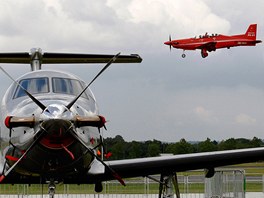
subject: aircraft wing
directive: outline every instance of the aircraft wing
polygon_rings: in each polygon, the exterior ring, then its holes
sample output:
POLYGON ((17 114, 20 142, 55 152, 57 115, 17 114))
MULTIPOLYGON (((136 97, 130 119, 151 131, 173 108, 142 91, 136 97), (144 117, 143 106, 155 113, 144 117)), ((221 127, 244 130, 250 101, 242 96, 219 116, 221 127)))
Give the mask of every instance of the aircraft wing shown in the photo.
POLYGON ((207 42, 202 44, 198 46, 197 45, 197 49, 205 49, 210 52, 215 50, 216 48, 216 43, 218 42, 207 42))
MULTIPOLYGON (((156 157, 142 158, 124 160, 106 161, 105 163, 120 176, 123 178, 130 178, 135 177, 152 175, 159 174, 171 174, 177 172, 181 172, 191 170, 206 169, 212 172, 214 168, 223 166, 230 165, 253 162, 262 161, 264 160, 264 147, 256 148, 244 149, 221 151, 198 153, 156 157)), ((114 180, 116 179, 110 171, 106 169, 105 173, 91 174, 82 173, 74 175, 70 175, 65 177, 63 182, 66 184, 91 184, 109 180, 114 180)), ((13 173, 1 183, 12 183, 10 184, 19 183, 37 184, 41 181, 39 177, 22 177, 13 173)))
MULTIPOLYGON (((168 156, 154 157, 137 159, 133 159, 113 161, 108 161, 107 164, 114 170, 123 178, 153 175, 155 174, 179 172, 191 170, 203 169, 212 170, 217 167, 245 163, 254 162, 264 160, 264 147, 256 148, 244 149, 221 151, 209 152, 189 154, 185 154, 168 156)), ((110 173, 102 177, 102 180, 112 179, 110 173)))
MULTIPOLYGON (((43 53, 41 58, 42 64, 62 64, 83 63, 106 63, 115 55, 93 54, 83 54, 61 53, 43 53)), ((30 53, 0 53, 0 63, 18 63, 27 64, 31 63, 31 62, 34 57, 32 57, 30 53)), ((143 60, 142 59, 138 54, 133 54, 129 55, 119 55, 115 62, 116 63, 139 63, 143 60)))

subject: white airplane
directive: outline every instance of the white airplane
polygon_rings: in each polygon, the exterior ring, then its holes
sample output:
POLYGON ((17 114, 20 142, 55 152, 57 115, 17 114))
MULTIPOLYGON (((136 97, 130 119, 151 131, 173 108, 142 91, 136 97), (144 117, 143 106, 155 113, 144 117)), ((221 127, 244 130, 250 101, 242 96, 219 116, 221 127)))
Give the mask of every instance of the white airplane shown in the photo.
POLYGON ((142 61, 141 57, 135 54, 129 55, 104 55, 82 54, 50 53, 42 53, 40 49, 32 49, 30 53, 0 53, 0 63, 30 63, 32 71, 15 80, 0 66, 4 74, 13 82, 4 95, 1 107, 1 137, 0 184, 49 184, 49 197, 54 197, 56 183, 73 184, 95 184, 95 192, 102 192, 102 181, 117 179, 122 185, 126 185, 122 178, 142 176, 149 176, 160 173, 160 189, 159 198, 162 194, 167 196, 172 183, 174 184, 177 198, 179 195, 176 172, 199 169, 205 169, 207 178, 213 176, 215 167, 243 163, 259 161, 264 159, 264 148, 256 148, 191 154, 135 159, 111 161, 104 161, 96 155, 97 149, 103 145, 100 128, 105 127, 105 118, 98 114, 98 109, 95 98, 89 87, 105 69, 109 67, 111 63, 138 63, 142 61), (76 76, 64 72, 41 70, 42 64, 59 64, 62 63, 107 63, 88 85, 76 76))

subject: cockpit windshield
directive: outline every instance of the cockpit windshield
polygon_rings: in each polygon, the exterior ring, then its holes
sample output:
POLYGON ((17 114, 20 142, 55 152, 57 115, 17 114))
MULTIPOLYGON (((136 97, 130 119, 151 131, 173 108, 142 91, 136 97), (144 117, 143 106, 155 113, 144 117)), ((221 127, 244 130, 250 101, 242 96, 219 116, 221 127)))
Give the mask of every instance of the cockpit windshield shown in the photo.
MULTIPOLYGON (((49 92, 48 79, 49 78, 33 78, 29 79, 24 79, 19 82, 21 86, 29 92, 29 93, 34 94, 41 93, 45 93, 49 92)), ((25 91, 19 86, 18 86, 15 93, 14 98, 16 98, 21 97, 26 95, 25 91)))
MULTIPOLYGON (((19 82, 22 87, 32 94, 49 93, 51 88, 52 89, 51 91, 58 94, 79 95, 82 91, 84 87, 84 86, 81 81, 74 79, 67 78, 53 77, 51 78, 51 82, 49 82, 49 78, 47 77, 43 77, 39 78, 32 78, 24 79, 19 82), (50 87, 49 83, 51 83, 50 87)), ((23 89, 19 86, 17 86, 15 93, 13 98, 15 99, 23 96, 27 96, 23 89)), ((84 94, 83 92, 82 97, 88 98, 85 92, 84 94)))
POLYGON ((53 92, 56 93, 68 94, 73 95, 77 95, 81 93, 82 89, 82 87, 79 81, 74 79, 63 78, 59 78, 55 77, 53 78, 52 79, 52 84, 53 92))

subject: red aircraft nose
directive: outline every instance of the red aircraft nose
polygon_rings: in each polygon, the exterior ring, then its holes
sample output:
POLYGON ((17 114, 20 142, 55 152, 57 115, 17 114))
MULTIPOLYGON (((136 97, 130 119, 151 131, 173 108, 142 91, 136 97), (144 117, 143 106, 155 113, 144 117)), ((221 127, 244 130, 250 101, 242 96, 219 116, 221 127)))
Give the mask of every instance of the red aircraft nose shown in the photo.
POLYGON ((172 42, 171 41, 167 41, 163 43, 166 45, 172 45, 172 42))

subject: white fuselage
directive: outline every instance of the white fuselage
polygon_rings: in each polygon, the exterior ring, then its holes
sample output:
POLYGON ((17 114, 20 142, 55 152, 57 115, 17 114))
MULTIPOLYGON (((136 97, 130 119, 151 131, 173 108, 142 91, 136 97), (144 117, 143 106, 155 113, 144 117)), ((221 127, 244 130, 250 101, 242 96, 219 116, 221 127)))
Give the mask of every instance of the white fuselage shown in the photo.
POLYGON ((37 145, 28 154, 25 159, 21 161, 15 171, 25 175, 32 174, 40 175, 44 172, 64 170, 70 172, 81 167, 85 169, 89 167, 93 157, 69 134, 69 130, 73 130, 77 134, 79 139, 89 147, 94 149, 99 143, 99 134, 97 129, 93 127, 76 127, 70 122, 74 116, 91 116, 98 115, 98 110, 95 99, 90 89, 87 89, 71 108, 67 111, 63 109, 70 102, 83 90, 86 85, 83 81, 73 75, 62 72, 42 70, 38 70, 25 74, 17 80, 26 90, 47 107, 48 111, 44 111, 32 101, 16 83, 12 83, 4 96, 1 106, 1 154, 3 165, 7 158, 7 167, 12 165, 14 162, 13 158, 19 158, 23 152, 33 143, 37 136, 37 133, 44 127, 40 124, 49 123, 45 125, 47 132, 37 145), (37 123, 32 127, 18 127, 10 129, 6 127, 5 119, 10 116, 23 117, 28 117, 33 116, 37 123), (75 160, 81 161, 77 167, 73 166, 75 160))

